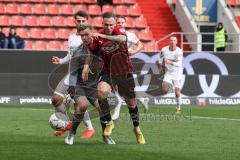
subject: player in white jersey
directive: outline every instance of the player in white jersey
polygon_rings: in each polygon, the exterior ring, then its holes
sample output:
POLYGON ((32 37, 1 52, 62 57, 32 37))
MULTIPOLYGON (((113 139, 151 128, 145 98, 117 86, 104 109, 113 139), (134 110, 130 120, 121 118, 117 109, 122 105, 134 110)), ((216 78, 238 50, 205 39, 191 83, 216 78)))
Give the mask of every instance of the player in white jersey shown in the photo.
MULTIPOLYGON (((64 98, 69 92, 73 92, 72 90, 76 84, 77 80, 77 77, 72 76, 71 77, 69 73, 58 85, 54 92, 53 96, 52 97, 52 103, 55 107, 56 111, 58 111, 64 113, 66 112, 66 107, 64 103, 63 102, 64 98)), ((78 30, 76 34, 74 34, 70 35, 68 39, 68 49, 69 47, 68 53, 65 57, 61 59, 61 58, 54 56, 52 58, 52 63, 55 64, 62 64, 70 62, 73 52, 82 44, 82 40, 80 35, 78 35, 78 30)), ((94 136, 95 131, 92 125, 88 112, 86 111, 84 115, 83 121, 87 128, 84 132, 84 135, 80 137, 82 138, 90 138, 94 136)), ((82 25, 87 24, 88 17, 87 13, 83 12, 84 11, 80 11, 75 14, 75 20, 77 30, 79 28, 78 27, 82 25)), ((54 132, 54 136, 58 136, 62 134, 67 130, 71 129, 71 125, 69 125, 63 130, 54 132)))
MULTIPOLYGON (((126 31, 127 39, 127 44, 128 48, 129 56, 131 56, 135 54, 141 50, 143 46, 143 45, 136 35, 132 32, 126 31)), ((115 92, 116 97, 118 102, 116 106, 115 107, 114 112, 112 116, 112 119, 115 120, 119 118, 120 110, 121 106, 123 101, 118 92, 116 90, 117 90, 116 88, 115 92)), ((118 16, 116 20, 118 25, 119 25, 124 28, 126 27, 126 18, 122 16, 118 16)), ((148 109, 148 105, 144 98, 142 97, 140 97, 136 96, 138 97, 137 99, 143 104, 145 111, 145 113, 148 109)), ((137 92, 136 93, 137 95, 137 92)))
MULTIPOLYGON (((176 110, 176 114, 180 114, 181 112, 181 91, 183 71, 182 63, 183 59, 183 50, 176 46, 177 42, 177 38, 173 36, 171 38, 170 36, 169 45, 164 47, 163 47, 160 53, 160 58, 159 62, 160 66, 164 65, 166 67, 166 71, 164 75, 163 84, 163 90, 165 93, 170 92, 172 87, 174 87, 175 88, 176 104, 177 105, 176 110)), ((160 68, 160 70, 162 69, 164 68, 160 68)))

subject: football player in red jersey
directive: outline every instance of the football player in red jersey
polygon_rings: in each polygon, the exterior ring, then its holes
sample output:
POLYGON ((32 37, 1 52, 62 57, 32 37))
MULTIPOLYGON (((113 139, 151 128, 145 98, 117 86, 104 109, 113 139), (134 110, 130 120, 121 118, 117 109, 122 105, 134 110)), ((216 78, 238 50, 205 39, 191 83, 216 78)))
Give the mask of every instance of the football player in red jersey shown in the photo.
MULTIPOLYGON (((97 57, 98 56, 103 60, 104 64, 102 71, 97 88, 98 92, 98 100, 103 113, 105 116, 101 117, 102 125, 104 129, 104 136, 110 136, 114 127, 113 120, 112 122, 109 106, 107 99, 108 95, 111 91, 113 87, 117 87, 119 93, 125 100, 129 109, 129 112, 132 120, 137 141, 140 144, 145 144, 145 140, 143 135, 140 129, 139 124, 138 109, 136 101, 136 95, 134 90, 135 86, 132 71, 132 64, 130 60, 129 55, 127 44, 127 38, 125 33, 125 29, 120 26, 116 25, 115 15, 110 12, 105 12, 103 15, 103 29, 96 33, 92 33, 95 40, 93 44, 90 49, 94 51, 93 53, 98 53, 97 57)), ((89 72, 89 64, 86 63, 83 70, 82 74, 82 78, 86 79, 89 72)))

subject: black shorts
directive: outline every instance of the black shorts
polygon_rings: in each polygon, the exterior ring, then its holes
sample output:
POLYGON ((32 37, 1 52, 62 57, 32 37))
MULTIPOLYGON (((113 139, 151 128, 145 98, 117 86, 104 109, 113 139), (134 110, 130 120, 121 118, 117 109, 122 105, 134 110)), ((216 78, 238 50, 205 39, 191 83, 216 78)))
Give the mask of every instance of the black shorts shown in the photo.
POLYGON ((97 83, 95 82, 91 82, 93 83, 80 83, 77 85, 76 85, 75 89, 75 93, 74 100, 76 101, 77 98, 81 96, 86 96, 89 102, 93 105, 94 105, 94 104, 97 99, 97 83))
POLYGON ((113 76, 112 76, 108 73, 101 73, 101 75, 99 81, 99 82, 103 81, 107 83, 113 87, 111 88, 116 88, 116 86, 118 91, 120 95, 121 96, 131 98, 135 98, 136 96, 135 90, 135 85, 133 75, 132 73, 128 73, 127 75, 113 76))

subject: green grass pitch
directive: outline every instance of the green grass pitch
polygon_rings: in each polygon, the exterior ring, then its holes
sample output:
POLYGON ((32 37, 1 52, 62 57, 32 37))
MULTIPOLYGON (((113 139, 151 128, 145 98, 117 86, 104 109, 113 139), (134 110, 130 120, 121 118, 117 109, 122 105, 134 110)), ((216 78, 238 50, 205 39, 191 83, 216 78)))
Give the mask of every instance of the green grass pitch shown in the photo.
POLYGON ((20 106, 0 105, 0 160, 64 160, 68 159, 77 160, 109 160, 121 159, 148 160, 239 160, 240 154, 240 106, 208 106, 200 107, 194 106, 188 107, 184 107, 183 112, 183 116, 177 117, 173 114, 175 110, 173 106, 150 107, 148 114, 143 114, 141 108, 140 111, 141 128, 146 139, 146 145, 137 145, 132 129, 132 125, 128 118, 127 110, 123 108, 123 113, 118 121, 115 122, 115 128, 112 136, 116 141, 117 145, 107 145, 102 142, 100 125, 98 118, 92 119, 96 132, 94 138, 83 140, 79 138, 83 132, 84 128, 82 124, 78 131, 73 145, 69 146, 64 144, 65 135, 58 137, 52 135, 53 131, 48 124, 48 119, 53 110, 50 105, 34 105, 20 106))

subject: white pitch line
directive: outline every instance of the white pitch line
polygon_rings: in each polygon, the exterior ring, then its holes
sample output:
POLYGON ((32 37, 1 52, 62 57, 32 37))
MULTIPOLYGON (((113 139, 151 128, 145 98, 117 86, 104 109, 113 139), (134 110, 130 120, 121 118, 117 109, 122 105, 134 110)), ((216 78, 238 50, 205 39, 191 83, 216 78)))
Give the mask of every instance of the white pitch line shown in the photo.
MULTIPOLYGON (((219 120, 223 120, 236 121, 240 121, 240 119, 224 118, 210 117, 194 116, 190 116, 193 118, 200 119, 206 119, 219 120)), ((188 115, 188 117, 189 117, 189 116, 188 115)))

